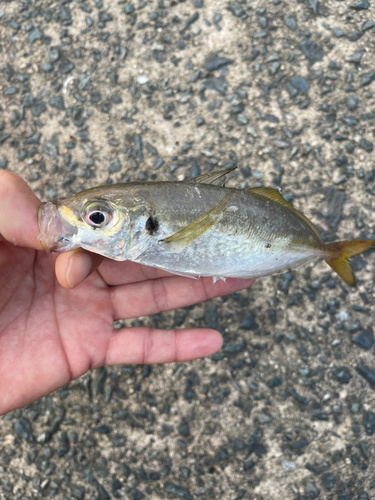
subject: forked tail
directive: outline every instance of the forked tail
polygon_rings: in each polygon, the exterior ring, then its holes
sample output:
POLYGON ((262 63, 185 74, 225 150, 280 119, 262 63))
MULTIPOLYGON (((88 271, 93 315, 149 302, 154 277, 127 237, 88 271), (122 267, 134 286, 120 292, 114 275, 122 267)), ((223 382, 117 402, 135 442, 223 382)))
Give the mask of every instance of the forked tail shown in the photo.
POLYGON ((369 240, 365 241, 361 240, 353 240, 351 241, 342 241, 326 244, 325 247, 329 254, 329 255, 323 258, 329 265, 348 285, 353 286, 355 285, 355 277, 352 268, 348 259, 353 256, 360 254, 368 250, 370 247, 375 246, 375 240, 369 240))

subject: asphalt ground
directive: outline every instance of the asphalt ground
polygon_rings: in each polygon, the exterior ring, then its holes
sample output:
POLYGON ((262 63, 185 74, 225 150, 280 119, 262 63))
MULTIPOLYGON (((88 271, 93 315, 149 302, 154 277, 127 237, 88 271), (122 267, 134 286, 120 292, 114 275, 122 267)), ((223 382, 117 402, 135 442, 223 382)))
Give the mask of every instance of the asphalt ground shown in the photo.
MULTIPOLYGON (((182 180, 220 168, 238 165, 227 185, 240 188, 259 186, 280 187, 284 197, 314 221, 325 240, 374 238, 375 183, 374 156, 375 115, 374 6, 372 1, 220 1, 206 0, 184 1, 31 0, 0 1, 0 166, 22 175, 43 201, 104 183, 134 180, 182 180)), ((375 498, 374 447, 375 419, 374 300, 375 258, 370 252, 353 260, 358 286, 349 289, 323 261, 254 283, 250 289, 191 307, 136 320, 130 324, 165 327, 215 327, 223 334, 224 348, 217 354, 205 360, 161 366, 120 366, 96 370, 47 397, 0 419, 0 499, 159 499, 292 500, 312 499, 363 500, 375 498)))

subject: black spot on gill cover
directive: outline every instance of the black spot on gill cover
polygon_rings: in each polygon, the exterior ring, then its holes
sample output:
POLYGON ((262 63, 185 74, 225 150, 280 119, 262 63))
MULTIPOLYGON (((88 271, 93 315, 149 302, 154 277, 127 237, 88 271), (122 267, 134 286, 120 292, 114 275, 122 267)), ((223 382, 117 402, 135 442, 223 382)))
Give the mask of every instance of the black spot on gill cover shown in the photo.
POLYGON ((148 232, 152 235, 156 233, 159 227, 159 223, 156 217, 152 215, 149 215, 151 216, 147 219, 145 227, 148 232))

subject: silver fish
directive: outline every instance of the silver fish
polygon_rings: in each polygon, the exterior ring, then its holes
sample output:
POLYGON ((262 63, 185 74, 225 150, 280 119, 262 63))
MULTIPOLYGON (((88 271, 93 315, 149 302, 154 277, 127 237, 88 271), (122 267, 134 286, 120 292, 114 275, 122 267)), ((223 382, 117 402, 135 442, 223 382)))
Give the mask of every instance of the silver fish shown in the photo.
POLYGON ((140 182, 102 186, 80 192, 68 198, 58 199, 41 205, 38 214, 41 244, 48 251, 61 252, 80 247, 118 261, 128 260, 165 270, 177 274, 191 277, 210 276, 224 279, 228 277, 255 278, 269 275, 297 267, 319 257, 323 258, 340 276, 348 285, 354 285, 354 275, 347 258, 363 252, 375 244, 375 240, 363 241, 349 241, 324 244, 313 223, 284 200, 278 190, 267 188, 256 188, 240 190, 225 187, 222 178, 233 169, 222 171, 203 175, 189 181, 179 182, 140 182))

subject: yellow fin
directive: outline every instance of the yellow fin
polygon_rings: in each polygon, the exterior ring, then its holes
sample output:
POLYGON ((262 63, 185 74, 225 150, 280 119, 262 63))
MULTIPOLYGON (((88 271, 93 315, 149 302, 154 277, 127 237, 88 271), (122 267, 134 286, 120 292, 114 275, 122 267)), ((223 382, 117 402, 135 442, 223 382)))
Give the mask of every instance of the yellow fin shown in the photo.
POLYGON ((197 239, 206 231, 218 221, 224 212, 226 206, 236 190, 232 190, 222 198, 222 200, 213 208, 183 228, 167 238, 159 241, 161 242, 170 244, 172 249, 177 251, 181 250, 197 239))
POLYGON ((375 246, 375 240, 369 240, 365 241, 361 240, 355 240, 351 241, 343 241, 326 244, 325 247, 329 254, 326 258, 325 256, 324 259, 329 265, 348 285, 353 286, 355 285, 355 277, 351 266, 348 260, 352 256, 360 254, 368 250, 370 247, 375 246))
POLYGON ((269 199, 282 205, 288 208, 301 217, 305 221, 318 237, 321 241, 321 236, 313 223, 302 213, 293 207, 283 198, 281 194, 277 189, 269 188, 251 188, 246 190, 247 193, 252 194, 258 195, 269 199))
MULTIPOLYGON (((217 172, 204 174, 189 180, 188 182, 193 183, 213 184, 229 173, 237 168, 237 166, 231 168, 217 172)), ((225 180, 220 182, 220 185, 224 186, 224 185, 226 181, 225 180)))

